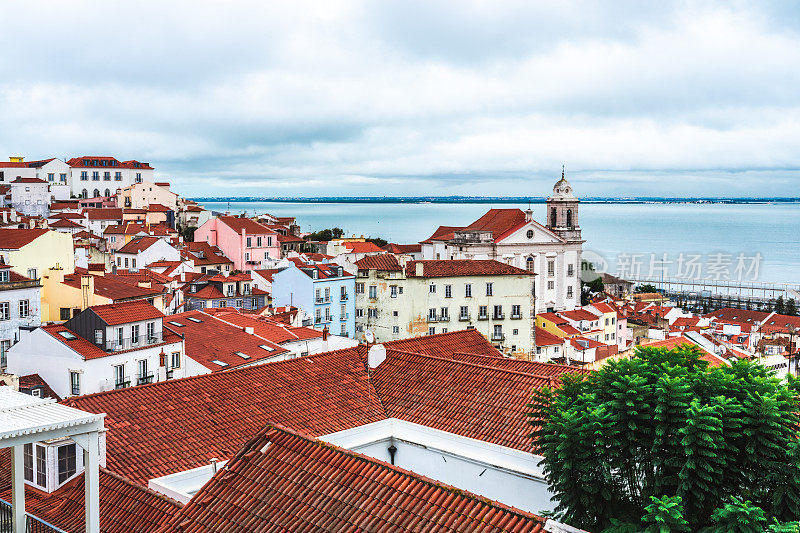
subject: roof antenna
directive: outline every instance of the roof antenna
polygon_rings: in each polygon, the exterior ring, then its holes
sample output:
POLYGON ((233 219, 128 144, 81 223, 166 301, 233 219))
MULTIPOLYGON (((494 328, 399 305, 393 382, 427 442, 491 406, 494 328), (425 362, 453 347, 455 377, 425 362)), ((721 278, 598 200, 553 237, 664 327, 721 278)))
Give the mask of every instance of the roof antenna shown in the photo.
POLYGON ((565 177, 565 166, 566 165, 562 164, 562 181, 565 177))

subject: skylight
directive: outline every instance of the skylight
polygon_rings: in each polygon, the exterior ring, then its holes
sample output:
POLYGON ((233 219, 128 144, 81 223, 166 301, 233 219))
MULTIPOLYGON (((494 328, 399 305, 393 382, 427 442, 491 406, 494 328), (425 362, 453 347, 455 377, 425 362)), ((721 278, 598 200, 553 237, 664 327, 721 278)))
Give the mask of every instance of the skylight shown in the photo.
POLYGON ((219 360, 214 359, 212 362, 222 367, 228 366, 228 364, 219 360))
POLYGON ((265 350, 270 352, 275 351, 275 349, 267 345, 260 345, 260 349, 261 348, 265 350))
POLYGON ((196 323, 202 323, 203 321, 197 318, 193 317, 187 317, 187 320, 189 320, 196 323))
POLYGON ((60 335, 67 340, 74 340, 78 338, 74 335, 74 334, 69 331, 58 331, 59 335, 60 335))
POLYGON ((185 324, 184 324, 177 322, 173 321, 169 321, 169 324, 179 327, 185 327, 185 324))
POLYGON ((243 358, 244 359, 250 359, 250 356, 242 352, 238 351, 233 353, 243 358))

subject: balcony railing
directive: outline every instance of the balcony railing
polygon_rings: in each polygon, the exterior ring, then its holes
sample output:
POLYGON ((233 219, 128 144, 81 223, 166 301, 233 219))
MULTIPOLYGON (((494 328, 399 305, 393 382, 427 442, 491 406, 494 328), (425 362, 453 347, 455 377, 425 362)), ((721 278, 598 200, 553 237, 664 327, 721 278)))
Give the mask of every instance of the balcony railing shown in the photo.
POLYGON ((330 297, 317 297, 316 299, 315 297, 315 302, 318 304, 328 303, 331 301, 330 297))
POLYGON ((449 322, 450 320, 450 316, 448 315, 441 315, 438 317, 438 321, 441 322, 449 322))
POLYGON ((459 315, 459 321, 469 321, 470 319, 470 315, 466 314, 468 315, 459 315))
POLYGON ((340 301, 347 301, 349 297, 350 296, 346 293, 340 295, 340 301))
POLYGON ((348 319, 349 315, 348 313, 343 313, 345 314, 341 314, 340 319, 342 321, 346 321, 348 319))
POLYGON ((120 389, 127 388, 131 386, 131 378, 127 375, 123 380, 117 381, 115 379, 115 389, 120 389))
POLYGON ((427 318, 427 322, 430 323, 439 321, 437 316, 430 316, 430 314, 427 318))
POLYGON ((329 323, 333 320, 332 319, 331 317, 318 317, 316 318, 315 319, 315 324, 329 323))
POLYGON ((491 340, 494 341, 502 341, 505 339, 505 335, 502 333, 493 332, 491 336, 491 340))
POLYGON ((155 332, 151 335, 143 334, 136 337, 124 337, 121 339, 117 338, 107 340, 106 345, 106 351, 117 351, 145 347, 163 342, 163 337, 162 332, 155 332))
POLYGON ((512 313, 510 316, 511 319, 521 319, 522 317, 522 315, 520 314, 516 314, 512 313))
MULTIPOLYGON (((26 533, 66 533, 65 531, 54 526, 30 514, 26 514, 26 533)), ((12 505, 4 500, 0 499, 0 532, 12 532, 13 512, 12 505)))
POLYGON ((488 320, 489 318, 489 316, 487 315, 479 315, 478 318, 478 320, 488 320))
POLYGON ((493 319, 496 320, 501 320, 505 318, 505 314, 503 313, 497 313, 493 314, 493 319))
POLYGON ((137 378, 137 385, 141 385, 148 384, 152 383, 154 379, 154 375, 152 372, 145 375, 139 375, 137 378))

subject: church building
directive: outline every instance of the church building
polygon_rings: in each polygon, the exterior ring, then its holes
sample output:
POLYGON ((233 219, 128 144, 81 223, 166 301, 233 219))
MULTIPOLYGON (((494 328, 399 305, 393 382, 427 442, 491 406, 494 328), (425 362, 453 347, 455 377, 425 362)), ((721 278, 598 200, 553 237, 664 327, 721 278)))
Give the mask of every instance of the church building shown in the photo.
POLYGON ((580 266, 583 241, 578 216, 579 199, 574 195, 572 187, 565 177, 562 168, 562 177, 554 186, 552 195, 546 202, 546 226, 533 219, 533 211, 516 209, 491 209, 481 217, 466 227, 440 226, 432 236, 421 243, 423 259, 493 259, 534 272, 536 276, 534 285, 536 312, 570 310, 580 306, 580 266))

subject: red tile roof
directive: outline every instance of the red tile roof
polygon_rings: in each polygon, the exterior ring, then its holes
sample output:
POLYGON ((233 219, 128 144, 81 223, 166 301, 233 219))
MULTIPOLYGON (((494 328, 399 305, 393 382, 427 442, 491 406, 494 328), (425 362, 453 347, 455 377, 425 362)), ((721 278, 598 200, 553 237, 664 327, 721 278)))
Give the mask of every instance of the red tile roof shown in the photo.
POLYGON ((180 342, 181 339, 177 336, 168 332, 163 334, 161 343, 145 345, 141 347, 124 350, 119 350, 111 352, 107 352, 100 347, 78 335, 73 331, 70 330, 62 324, 45 325, 40 328, 87 360, 97 359, 113 355, 135 351, 144 347, 150 348, 180 342), (59 332, 67 332, 72 333, 75 338, 69 340, 63 337, 59 332))
POLYGON ((701 354, 700 358, 710 363, 710 366, 720 366, 728 364, 727 360, 709 352, 687 338, 682 336, 672 337, 646 344, 642 344, 641 347, 649 347, 664 348, 671 350, 683 345, 687 345, 698 350, 701 354))
POLYGON ((60 401, 60 398, 39 374, 30 374, 28 375, 19 376, 19 386, 21 390, 23 389, 42 388, 42 396, 45 398, 52 398, 60 401))
POLYGON ((317 441, 273 424, 268 424, 240 450, 237 454, 160 532, 207 533, 222 531, 385 531, 541 532, 545 522, 543 518, 505 506, 360 454, 317 441))
POLYGON ((609 304, 605 302, 598 302, 592 304, 596 309, 602 313, 615 313, 617 312, 615 308, 609 304))
POLYGON ((211 314, 221 320, 241 328, 252 327, 255 335, 279 344, 289 342, 318 338, 322 337, 322 332, 311 328, 301 327, 293 327, 283 323, 260 316, 242 313, 235 309, 208 309, 204 311, 211 314))
POLYGON ((465 353, 492 356, 501 356, 500 352, 476 329, 456 331, 386 342, 384 346, 388 349, 424 354, 442 357, 448 357, 455 353, 465 353))
POLYGON ((86 217, 82 214, 73 212, 63 212, 59 213, 51 214, 50 218, 57 219, 83 219, 86 217))
POLYGON ((130 254, 137 254, 149 248, 160 240, 158 237, 146 236, 134 238, 117 250, 117 253, 130 254))
MULTIPOLYGON (((557 374, 540 375, 454 360, 387 349, 387 358, 373 372, 373 383, 388 416, 468 437, 520 450, 532 451, 531 428, 524 414, 531 399, 531 391, 535 388, 554 384, 557 374)), ((573 372, 574 368, 565 366, 562 372, 573 372)))
POLYGON ((361 270, 401 271, 403 270, 397 259, 394 255, 386 253, 376 255, 367 256, 354 263, 361 270))
POLYGON ((184 335, 185 351, 186 355, 198 363, 212 371, 222 371, 260 362, 286 354, 287 350, 275 343, 245 332, 242 327, 232 325, 200 311, 190 311, 166 317, 164 327, 178 334, 184 335), (215 360, 226 363, 226 366, 215 364, 215 360), (202 320, 200 323, 188 319, 202 320), (270 350, 261 347, 266 345, 270 350), (238 354, 246 354, 246 358, 238 354))
POLYGON ((49 224, 49 228, 83 228, 84 226, 80 224, 76 223, 71 220, 64 218, 55 221, 49 224))
POLYGON ((526 216, 524 212, 518 209, 491 209, 480 218, 465 228, 464 231, 491 231, 496 242, 526 223, 526 216))
POLYGON ((588 373, 580 367, 574 366, 523 360, 506 357, 496 357, 472 354, 465 354, 455 353, 448 357, 450 359, 479 365, 531 374, 543 377, 552 377, 554 381, 553 387, 557 379, 566 372, 588 373))
POLYGON ((112 171, 116 168, 128 168, 153 169, 148 163, 144 163, 133 160, 119 162, 116 158, 104 156, 83 156, 69 159, 66 163, 72 167, 84 168, 101 169, 112 171), (91 163, 105 161, 112 164, 103 165, 91 163))
POLYGON ((588 321, 593 322, 599 320, 599 316, 585 309, 579 308, 567 311, 562 311, 558 312, 559 315, 565 318, 576 321, 588 321))
POLYGON ((172 211, 172 209, 168 207, 161 204, 149 204, 147 211, 152 212, 168 212, 172 211))
POLYGON ((304 242, 304 239, 297 237, 293 235, 286 235, 278 234, 277 237, 278 242, 283 243, 300 242, 304 242))
POLYGON ((125 323, 163 318, 165 315, 159 311, 151 304, 144 300, 134 300, 136 301, 114 303, 110 304, 93 306, 88 308, 109 325, 116 325, 125 323))
POLYGON ((219 221, 227 225, 237 233, 241 235, 243 231, 250 235, 254 235, 275 234, 276 232, 269 228, 255 221, 248 218, 229 216, 218 216, 219 221))
MULTIPOLYGON (((153 531, 166 522, 181 509, 181 504, 140 485, 127 480, 101 467, 99 475, 99 502, 100 528, 103 533, 124 533, 153 531)), ((27 512, 67 532, 74 533, 85 531, 85 499, 84 476, 80 475, 52 493, 43 492, 29 485, 25 487, 27 512)), ((0 475, 4 480, 9 480, 8 486, 2 486, 0 493, 5 501, 11 501, 10 478, 10 471, 5 467, 0 475)))
POLYGON ((12 183, 26 183, 43 184, 47 184, 48 182, 44 180, 38 178, 28 177, 25 178, 21 177, 17 177, 16 179, 11 182, 12 183))
POLYGON ((345 241, 341 243, 343 247, 349 250, 349 253, 380 253, 385 251, 379 247, 371 242, 349 241, 345 241))
POLYGON ((448 241, 454 238, 454 232, 460 230, 464 229, 463 227, 447 226, 439 226, 432 236, 427 239, 421 242, 424 243, 428 243, 431 241, 448 241))
POLYGON ((397 254, 420 253, 422 248, 421 244, 399 244, 391 243, 384 247, 387 252, 397 254))
POLYGON ((416 270, 418 264, 423 265, 423 277, 441 277, 474 276, 515 275, 534 276, 533 272, 494 260, 422 260, 418 261, 409 261, 406 266, 406 276, 411 277, 417 277, 416 270))
POLYGON ((564 345, 564 339, 557 336, 537 326, 535 332, 535 340, 536 346, 564 345))
POLYGON ((230 264, 234 263, 224 255, 220 249, 204 241, 199 241, 197 242, 187 242, 186 247, 191 253, 191 258, 196 266, 230 264), (205 257, 197 257, 200 253, 205 257))
POLYGON ((44 234, 48 233, 49 229, 0 229, 0 249, 11 250, 16 250, 29 244, 44 234))
POLYGON ((82 212, 91 220, 109 220, 122 221, 123 218, 122 213, 122 208, 87 208, 82 212))
MULTIPOLYGON (((163 287, 145 288, 130 284, 130 280, 121 279, 122 277, 107 273, 101 276, 93 275, 94 291, 95 294, 108 298, 114 301, 140 299, 151 298, 160 295, 163 291, 163 287)), ((71 287, 81 289, 81 276, 87 274, 86 269, 76 269, 75 274, 65 275, 63 283, 71 287)))
POLYGON ((106 412, 108 468, 142 484, 152 478, 208 464, 210 458, 227 459, 267 422, 277 421, 312 435, 322 435, 385 419, 385 414, 377 395, 370 384, 358 349, 353 348, 279 362, 262 364, 225 372, 220 372, 67 399, 64 404, 95 413, 106 412))
POLYGON ((281 268, 277 268, 273 269, 263 269, 255 271, 258 275, 271 282, 273 281, 273 276, 274 274, 284 269, 281 268))

